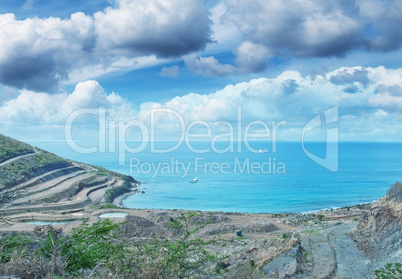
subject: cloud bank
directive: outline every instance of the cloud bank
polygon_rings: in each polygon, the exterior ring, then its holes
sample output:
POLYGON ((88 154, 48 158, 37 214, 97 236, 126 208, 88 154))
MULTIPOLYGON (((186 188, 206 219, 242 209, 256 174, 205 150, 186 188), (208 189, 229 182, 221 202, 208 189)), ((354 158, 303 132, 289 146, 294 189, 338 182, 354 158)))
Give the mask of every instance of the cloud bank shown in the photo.
MULTIPOLYGON (((200 120, 210 123, 217 121, 237 122, 238 107, 242 109, 242 119, 247 122, 258 120, 268 122, 273 120, 287 122, 283 140, 294 140, 304 125, 315 116, 334 106, 339 106, 340 118, 339 127, 342 140, 398 140, 402 134, 402 128, 400 127, 402 102, 402 69, 389 69, 382 67, 373 68, 367 67, 343 67, 324 75, 304 76, 298 71, 286 71, 274 78, 260 78, 232 85, 228 85, 221 90, 208 94, 190 93, 180 97, 176 97, 164 103, 150 102, 135 105, 123 99, 116 93, 107 94, 97 81, 88 81, 79 83, 71 94, 64 93, 53 95, 22 90, 17 98, 3 103, 0 109, 1 127, 14 127, 21 124, 35 126, 44 124, 62 126, 68 115, 78 109, 104 107, 115 109, 118 113, 113 119, 127 122, 133 119, 139 120, 149 125, 151 109, 166 108, 174 110, 180 114, 187 123, 200 120)), ((178 120, 165 115, 157 119, 156 127, 167 137, 178 132, 170 124, 178 120)))

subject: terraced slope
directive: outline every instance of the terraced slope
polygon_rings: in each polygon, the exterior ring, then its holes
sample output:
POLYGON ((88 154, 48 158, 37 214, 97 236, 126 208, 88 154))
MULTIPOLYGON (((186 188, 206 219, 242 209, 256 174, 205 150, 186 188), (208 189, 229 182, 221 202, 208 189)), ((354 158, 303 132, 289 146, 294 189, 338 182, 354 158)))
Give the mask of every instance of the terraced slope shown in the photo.
POLYGON ((23 155, 30 154, 34 153, 34 149, 29 145, 18 141, 0 134, 0 165, 1 167, 2 163, 12 158, 15 158, 23 155))
POLYGON ((79 209, 95 203, 105 202, 105 191, 109 193, 120 192, 118 186, 125 185, 124 191, 135 189, 137 182, 132 177, 126 176, 100 168, 64 159, 46 151, 4 136, 0 134, 0 212, 4 215, 11 215, 15 213, 32 212, 37 212, 45 210, 56 210, 79 209))

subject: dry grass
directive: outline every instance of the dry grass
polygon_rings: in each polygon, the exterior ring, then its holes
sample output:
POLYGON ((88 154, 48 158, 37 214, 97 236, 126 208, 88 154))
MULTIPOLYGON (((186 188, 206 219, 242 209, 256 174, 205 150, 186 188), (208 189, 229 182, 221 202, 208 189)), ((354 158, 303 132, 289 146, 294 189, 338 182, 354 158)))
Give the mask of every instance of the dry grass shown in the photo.
POLYGON ((60 259, 52 260, 48 261, 33 252, 29 252, 25 249, 21 249, 14 252, 8 262, 0 265, 0 275, 7 276, 14 276, 18 278, 60 278, 59 275, 65 275, 63 271, 64 265, 60 259))

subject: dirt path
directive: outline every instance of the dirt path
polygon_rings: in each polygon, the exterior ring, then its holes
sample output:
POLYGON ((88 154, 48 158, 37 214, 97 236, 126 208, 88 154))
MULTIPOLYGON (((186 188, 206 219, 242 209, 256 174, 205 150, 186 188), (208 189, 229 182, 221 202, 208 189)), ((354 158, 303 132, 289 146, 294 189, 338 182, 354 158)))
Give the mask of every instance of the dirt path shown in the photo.
POLYGON ((85 188, 78 193, 77 194, 74 198, 73 201, 82 201, 90 199, 91 201, 95 201, 98 199, 103 198, 103 195, 105 191, 104 189, 113 184, 115 182, 113 181, 107 181, 109 182, 99 185, 88 188, 85 188))
POLYGON ((328 241, 332 246, 335 252, 337 267, 335 274, 340 278, 369 278, 370 274, 373 274, 373 263, 362 251, 358 249, 355 242, 347 235, 352 229, 356 227, 356 223, 343 223, 334 228, 329 231, 328 236, 328 241))
POLYGON ((302 232, 301 245, 307 251, 305 255, 309 254, 313 262, 313 267, 311 273, 310 278, 370 278, 370 274, 373 274, 373 263, 362 251, 358 249, 356 244, 348 235, 357 225, 357 221, 346 221, 334 223, 308 230, 302 232))
POLYGON ((35 192, 36 187, 42 187, 44 188, 49 187, 62 181, 63 180, 61 177, 67 178, 68 175, 75 176, 71 173, 76 173, 77 176, 79 171, 83 171, 82 169, 76 166, 69 166, 71 167, 62 168, 54 170, 47 172, 43 175, 37 176, 25 182, 15 186, 10 189, 6 189, 1 193, 8 193, 13 192, 17 196, 21 198, 27 195, 31 194, 31 192, 35 192))
POLYGON ((86 195, 90 200, 94 202, 98 201, 102 201, 104 199, 104 195, 107 187, 114 184, 115 182, 114 181, 98 186, 92 188, 88 191, 87 191, 86 195))
POLYGON ((67 175, 76 171, 81 170, 76 166, 68 166, 70 167, 62 168, 58 169, 47 172, 39 176, 37 176, 27 181, 16 186, 14 186, 12 190, 17 190, 31 187, 36 185, 40 183, 44 184, 47 180, 48 181, 59 178, 60 176, 49 179, 48 178, 58 174, 60 172, 65 172, 67 173, 63 175, 67 175))
POLYGON ((31 157, 37 154, 35 153, 37 152, 32 152, 34 153, 31 153, 15 157, 7 160, 1 163, 0 162, 0 167, 1 167, 8 164, 20 159, 25 158, 31 157))
POLYGON ((40 187, 36 188, 37 191, 33 194, 28 195, 22 198, 17 199, 12 203, 16 205, 22 204, 37 200, 40 201, 47 197, 50 197, 56 194, 64 191, 70 188, 73 184, 83 180, 95 175, 87 172, 83 171, 78 174, 75 173, 60 177, 59 178, 40 185, 40 187))
POLYGON ((314 264, 311 276, 311 278, 331 278, 331 276, 337 268, 336 260, 336 256, 332 246, 328 241, 328 237, 327 232, 320 232, 316 230, 312 230, 311 232, 307 232, 302 234, 301 243, 303 248, 307 250, 311 257, 314 264))

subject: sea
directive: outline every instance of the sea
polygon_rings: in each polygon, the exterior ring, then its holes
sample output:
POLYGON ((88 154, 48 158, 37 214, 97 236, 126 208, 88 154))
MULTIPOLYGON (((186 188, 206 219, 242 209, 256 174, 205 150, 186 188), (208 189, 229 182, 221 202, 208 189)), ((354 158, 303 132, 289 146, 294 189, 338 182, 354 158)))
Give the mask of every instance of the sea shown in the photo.
POLYGON ((124 207, 140 209, 180 209, 210 211, 260 213, 311 212, 323 209, 331 209, 372 202, 384 196, 389 188, 395 183, 402 180, 402 143, 364 142, 339 142, 337 150, 329 157, 328 148, 334 148, 323 142, 308 142, 303 145, 299 142, 278 142, 274 144, 256 141, 251 143, 237 142, 195 142, 188 145, 184 143, 179 146, 172 142, 149 143, 139 152, 139 143, 128 143, 123 150, 119 144, 109 143, 105 146, 90 142, 77 143, 80 147, 94 149, 87 153, 78 152, 64 142, 34 142, 30 144, 69 159, 99 166, 131 176, 141 182, 139 193, 127 196, 123 201, 124 207))

